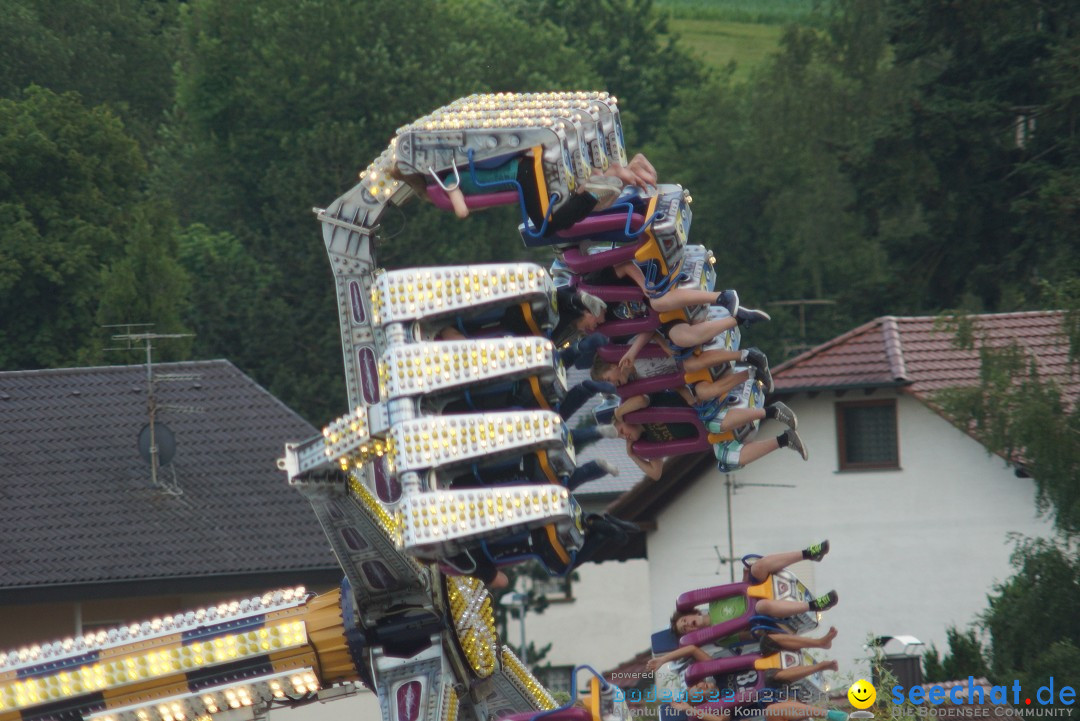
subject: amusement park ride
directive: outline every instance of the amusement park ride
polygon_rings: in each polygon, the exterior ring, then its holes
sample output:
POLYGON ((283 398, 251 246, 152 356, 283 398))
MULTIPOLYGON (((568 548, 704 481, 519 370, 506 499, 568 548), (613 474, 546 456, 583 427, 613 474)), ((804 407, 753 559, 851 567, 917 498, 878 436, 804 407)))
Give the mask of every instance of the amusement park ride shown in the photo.
MULTIPOLYGON (((377 691, 384 721, 532 721, 542 716, 579 721, 616 721, 628 715, 616 689, 586 667, 574 677, 589 675, 585 699, 563 708, 499 638, 485 578, 496 568, 535 559, 553 575, 569 574, 589 540, 590 526, 567 483, 577 463, 570 431, 556 410, 568 386, 560 355, 567 340, 560 299, 575 288, 639 313, 608 318, 599 331, 620 340, 669 322, 725 317, 731 309, 705 305, 657 313, 649 302, 675 288, 712 291, 715 275, 711 251, 688 244, 691 196, 679 185, 622 189, 608 170, 628 167, 616 99, 604 92, 469 95, 399 129, 391 144, 360 176, 360 183, 317 214, 335 277, 350 413, 328 424, 321 435, 287 447, 279 466, 312 506, 345 574, 339 589, 319 596, 288 590, 0 654, 0 721, 49 719, 107 721, 178 721, 258 718, 275 708, 335 697, 334 687, 358 681, 377 691), (494 205, 517 205, 522 212, 521 237, 528 247, 549 246, 557 257, 550 271, 528 262, 384 271, 376 265, 375 250, 383 212, 417 195, 460 215, 494 205), (631 261, 642 269, 647 286, 590 284, 590 273, 631 261)), ((760 584, 701 589, 679 598, 683 607, 737 596, 747 601, 718 625, 681 642, 705 645, 723 658, 690 667, 686 683, 710 676, 738 691, 763 688, 771 671, 803 664, 802 652, 759 653, 727 640, 760 624, 752 599, 809 599, 808 591, 783 570, 760 584)), ((760 408, 764 390, 750 367, 749 379, 720 402, 760 408)), ((681 452, 702 451, 722 439, 707 432, 699 411, 691 421, 699 434, 679 441, 681 452)), ((649 391, 692 382, 690 376, 674 365, 672 373, 648 379, 649 391)), ((769 623, 795 633, 816 626, 816 612, 769 623)), ((681 640, 668 631, 653 635, 655 651, 677 648, 681 640)), ((666 422, 673 410, 646 409, 642 421, 666 422)), ((738 348, 738 328, 713 341, 721 348, 738 348)), ((799 681, 806 693, 821 694, 819 675, 799 681)), ((672 455, 639 440, 641 456, 672 455)), ((734 370, 729 367, 703 372, 707 378, 734 370)), ((619 388, 624 397, 642 390, 619 388)))

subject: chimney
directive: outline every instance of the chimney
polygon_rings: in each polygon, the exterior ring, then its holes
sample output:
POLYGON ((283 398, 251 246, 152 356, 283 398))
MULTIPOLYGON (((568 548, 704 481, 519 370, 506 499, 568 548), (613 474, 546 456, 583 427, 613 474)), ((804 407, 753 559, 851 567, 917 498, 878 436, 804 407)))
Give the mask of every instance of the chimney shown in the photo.
MULTIPOLYGON (((922 664, 922 656, 926 649, 925 644, 913 636, 900 635, 902 636, 884 636, 876 638, 874 643, 881 651, 881 666, 886 669, 896 678, 896 682, 906 688, 922 685, 923 681, 922 664)), ((873 682, 876 687, 880 687, 877 669, 875 667, 873 682)))

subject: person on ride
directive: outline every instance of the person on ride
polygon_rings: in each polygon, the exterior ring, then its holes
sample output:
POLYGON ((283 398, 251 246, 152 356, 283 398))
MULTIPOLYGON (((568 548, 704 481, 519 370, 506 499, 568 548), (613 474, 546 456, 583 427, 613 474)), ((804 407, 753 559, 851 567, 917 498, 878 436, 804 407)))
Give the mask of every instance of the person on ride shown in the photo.
MULTIPOLYGON (((782 552, 768 555, 757 558, 744 568, 743 583, 763 583, 772 575, 802 560, 819 562, 830 552, 830 544, 827 539, 801 550, 782 552)), ((839 597, 835 591, 830 592, 809 602, 762 600, 758 600, 755 609, 757 613, 775 618, 785 618, 809 611, 824 611, 836 606, 839 597)), ((709 613, 698 611, 676 611, 671 616, 671 631, 678 636, 683 636, 693 631, 712 626, 721 621, 713 619, 709 613)))
MULTIPOLYGON (((762 380, 766 394, 772 391, 773 381, 767 358, 757 347, 739 350, 711 349, 687 357, 680 364, 685 375, 707 369, 713 369, 732 362, 745 363, 755 368, 755 378, 762 380)), ((613 364, 597 356, 590 371, 592 380, 605 382, 620 386, 638 379, 673 373, 679 371, 679 363, 670 357, 659 359, 633 359, 632 363, 613 364)), ((687 385, 693 396, 692 404, 701 403, 726 396, 732 389, 750 379, 749 373, 744 370, 725 374, 714 380, 696 381, 687 385)), ((660 336, 656 336, 657 343, 670 353, 667 345, 660 336)))
MULTIPOLYGON (((754 323, 772 319, 765 311, 739 307, 736 313, 727 317, 691 322, 679 319, 664 322, 656 330, 655 335, 659 335, 667 345, 666 351, 677 359, 682 360, 693 354, 695 348, 708 343, 721 334, 738 326, 748 326, 754 323)), ((639 352, 655 338, 652 330, 637 335, 619 363, 632 368, 639 352)))
POLYGON ((595 211, 604 209, 614 202, 624 186, 631 185, 644 189, 656 185, 657 177, 655 169, 643 154, 636 154, 625 167, 612 163, 604 173, 594 172, 591 178, 579 186, 571 198, 548 217, 546 227, 531 150, 494 168, 477 168, 473 171, 460 173, 458 184, 446 191, 457 218, 467 218, 471 212, 465 200, 466 196, 514 188, 513 181, 517 182, 523 190, 526 211, 535 228, 544 228, 544 235, 549 236, 560 230, 565 230, 595 211))
MULTIPOLYGON (((764 408, 732 408, 726 403, 715 418, 705 425, 710 433, 725 433, 757 420, 774 419, 788 426, 787 430, 774 438, 743 443, 732 440, 714 444, 714 452, 724 468, 733 469, 742 467, 780 448, 789 447, 807 460, 808 454, 800 436, 796 432, 797 418, 790 408, 780 401, 764 408)), ((699 432, 691 426, 688 431, 677 427, 690 424, 630 423, 624 420, 625 414, 651 407, 684 407, 688 405, 686 398, 677 392, 667 391, 657 394, 635 396, 624 401, 615 411, 614 425, 618 435, 626 441, 626 451, 629 458, 652 480, 660 480, 663 468, 663 458, 644 459, 634 451, 633 444, 639 440, 661 442, 682 438, 692 438, 699 432)))

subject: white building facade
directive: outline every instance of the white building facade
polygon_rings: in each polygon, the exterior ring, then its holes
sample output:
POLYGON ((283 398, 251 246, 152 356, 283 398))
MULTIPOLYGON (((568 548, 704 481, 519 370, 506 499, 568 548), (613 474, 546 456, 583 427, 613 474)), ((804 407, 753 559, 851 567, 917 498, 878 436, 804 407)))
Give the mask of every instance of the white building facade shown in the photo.
MULTIPOLYGON (((794 453, 780 450, 731 476, 737 485, 731 503, 734 556, 797 549, 827 537, 832 550, 822 563, 802 562, 792 570, 816 593, 837 589, 841 603, 823 616, 823 624, 835 625, 840 632, 830 656, 858 675, 853 664, 868 653, 863 648, 869 636, 908 634, 946 650, 945 630, 950 624, 964 629, 984 610, 993 585, 1011 575, 1009 534, 1046 535, 1050 526, 1035 513, 1033 481, 1017 477, 1003 461, 914 398, 895 394, 900 456, 899 470, 839 471, 835 413, 838 399, 827 393, 811 399, 802 394, 788 401, 799 417, 799 430, 812 455, 806 464, 794 453), (754 484, 793 484, 793 488, 754 484)), ((657 630, 667 623, 675 598, 682 590, 730 582, 729 567, 718 559, 728 555, 727 501, 724 475, 713 469, 694 482, 657 517, 657 529, 647 537, 650 577, 651 623, 657 630)), ((762 428, 761 437, 781 431, 771 423, 762 428)))
MULTIPOLYGON (((741 575, 741 564, 732 569, 726 558, 798 549, 827 538, 832 550, 822 563, 801 562, 792 569, 817 595, 835 589, 841 598, 837 607, 825 613, 816 635, 835 625, 840 632, 828 657, 840 661, 842 677, 867 675, 868 638, 909 634, 946 652, 946 627, 967 628, 987 607, 987 596, 1011 574, 1012 535, 1050 536, 1051 523, 1036 512, 1034 483, 939 413, 932 403, 936 389, 976 382, 979 362, 976 351, 955 349, 951 334, 938 329, 934 318, 885 318, 863 326, 776 368, 777 393, 799 416, 798 431, 809 451, 809 462, 783 448, 732 475, 721 474, 710 457, 661 480, 662 491, 639 486, 621 498, 614 510, 624 517, 651 525, 647 538, 651 631, 667 626, 677 595, 686 590, 728 583, 741 575), (732 483, 730 531, 727 481, 732 483)), ((1026 348, 1042 362, 1067 351, 1059 335, 1060 314, 1032 313, 975 317, 985 333, 985 342, 1010 341, 1024 328, 1026 348)), ((772 421, 763 424, 758 439, 778 435, 784 428, 772 421)))

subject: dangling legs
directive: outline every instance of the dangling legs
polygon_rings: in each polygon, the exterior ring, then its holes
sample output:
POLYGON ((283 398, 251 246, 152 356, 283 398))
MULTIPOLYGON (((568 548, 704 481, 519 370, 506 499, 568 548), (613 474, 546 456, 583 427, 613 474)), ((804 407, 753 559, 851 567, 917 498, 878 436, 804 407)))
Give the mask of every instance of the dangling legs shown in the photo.
POLYGON ((756 605, 756 612, 775 618, 785 618, 810 611, 825 611, 835 606, 838 602, 838 595, 835 591, 831 591, 808 602, 804 601, 776 600, 769 599, 758 601, 756 605))
POLYGON ((753 562, 750 568, 750 573, 753 578, 760 582, 764 581, 767 577, 799 561, 804 560, 803 551, 791 551, 772 554, 767 555, 753 562))
POLYGON ((833 641, 837 634, 837 629, 831 626, 827 634, 820 638, 811 638, 793 634, 781 633, 770 633, 766 636, 774 645, 781 649, 788 650, 802 650, 807 648, 824 649, 830 649, 833 641))
POLYGON ((791 683, 808 677, 816 673, 827 670, 838 671, 838 662, 834 660, 815 663, 811 665, 801 665, 777 671, 773 674, 773 679, 785 683, 791 683))
POLYGON ((721 431, 728 431, 736 429, 755 421, 763 419, 765 415, 764 409, 758 408, 734 408, 727 411, 721 423, 721 431))
POLYGON ((673 288, 660 297, 650 299, 650 306, 658 312, 670 311, 700 305, 711 305, 716 303, 720 294, 715 292, 682 288, 673 288))
POLYGON ((699 401, 706 401, 725 396, 734 388, 750 379, 748 371, 744 370, 736 373, 730 373, 714 381, 701 381, 695 384, 693 391, 699 401))
POLYGON ((687 372, 694 372, 714 367, 723 363, 734 361, 738 361, 742 359, 742 351, 734 350, 710 349, 699 354, 688 358, 683 363, 683 369, 687 372))
POLYGON ((674 325, 668 333, 668 337, 671 342, 683 348, 691 348, 708 342, 721 333, 738 325, 735 319, 730 317, 721 319, 705 321, 697 324, 681 323, 674 325))

